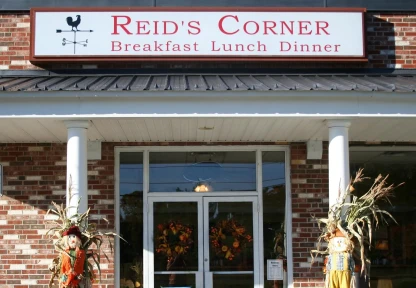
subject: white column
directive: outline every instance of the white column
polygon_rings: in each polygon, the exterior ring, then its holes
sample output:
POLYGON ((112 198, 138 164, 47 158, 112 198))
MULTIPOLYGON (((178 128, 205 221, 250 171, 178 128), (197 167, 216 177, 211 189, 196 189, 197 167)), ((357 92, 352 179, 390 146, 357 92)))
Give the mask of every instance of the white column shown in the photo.
POLYGON ((89 126, 89 121, 65 121, 68 131, 67 154, 67 174, 66 203, 67 207, 72 207, 68 209, 68 216, 74 215, 77 211, 77 207, 79 201, 78 213, 82 213, 88 210, 87 177, 87 130, 89 126))
POLYGON ((346 189, 350 179, 349 168, 349 147, 348 132, 351 122, 347 120, 330 120, 326 122, 329 129, 329 153, 328 157, 329 171, 329 207, 331 207, 341 199, 343 195, 339 192, 343 193, 346 189))

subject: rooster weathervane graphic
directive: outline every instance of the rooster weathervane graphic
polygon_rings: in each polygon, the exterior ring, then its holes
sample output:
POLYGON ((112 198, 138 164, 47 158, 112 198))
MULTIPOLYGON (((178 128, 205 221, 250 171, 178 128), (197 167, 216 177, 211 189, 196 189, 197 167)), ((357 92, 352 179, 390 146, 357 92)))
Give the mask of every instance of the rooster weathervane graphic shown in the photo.
POLYGON ((73 40, 69 40, 65 38, 62 39, 62 45, 65 46, 68 44, 73 44, 74 50, 74 54, 76 54, 76 49, 77 45, 80 45, 84 47, 87 47, 88 43, 88 39, 80 41, 76 41, 77 32, 85 32, 90 33, 94 31, 92 30, 79 30, 78 27, 80 25, 81 21, 81 17, 80 15, 76 15, 76 20, 75 20, 71 17, 70 16, 66 18, 66 21, 69 26, 71 26, 71 30, 66 30, 58 29, 57 28, 56 33, 73 33, 73 40))

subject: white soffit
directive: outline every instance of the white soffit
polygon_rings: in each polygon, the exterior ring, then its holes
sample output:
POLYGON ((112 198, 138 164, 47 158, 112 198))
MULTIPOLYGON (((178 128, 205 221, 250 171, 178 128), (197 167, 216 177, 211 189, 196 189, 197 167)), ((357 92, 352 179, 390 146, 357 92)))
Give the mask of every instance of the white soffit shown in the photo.
MULTIPOLYGON (((247 117, 200 117, 148 118, 105 118, 90 119, 91 124, 87 133, 89 141, 114 142, 252 142, 289 142, 328 141, 328 129, 325 119, 297 118, 247 117)), ((349 141, 361 141, 373 143, 384 142, 416 142, 416 118, 377 118, 351 119, 352 124, 349 131, 349 141)), ((52 119, 0 119, 0 143, 38 142, 67 142, 67 130, 62 120, 52 119)))

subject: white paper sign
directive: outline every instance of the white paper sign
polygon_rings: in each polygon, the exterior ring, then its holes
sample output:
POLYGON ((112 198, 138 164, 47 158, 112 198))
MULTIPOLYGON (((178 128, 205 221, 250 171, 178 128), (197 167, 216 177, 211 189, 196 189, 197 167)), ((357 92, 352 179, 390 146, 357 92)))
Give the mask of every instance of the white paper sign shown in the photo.
POLYGON ((33 47, 32 58, 43 57, 101 58, 124 57, 180 57, 187 56, 198 57, 202 56, 221 57, 227 56, 234 57, 340 57, 364 58, 363 13, 352 11, 343 12, 323 11, 306 12, 298 11, 274 11, 269 12, 259 11, 106 11, 85 11, 72 9, 68 11, 34 11, 32 19, 33 47))
POLYGON ((283 280, 283 260, 281 259, 268 259, 267 262, 267 280, 283 280))

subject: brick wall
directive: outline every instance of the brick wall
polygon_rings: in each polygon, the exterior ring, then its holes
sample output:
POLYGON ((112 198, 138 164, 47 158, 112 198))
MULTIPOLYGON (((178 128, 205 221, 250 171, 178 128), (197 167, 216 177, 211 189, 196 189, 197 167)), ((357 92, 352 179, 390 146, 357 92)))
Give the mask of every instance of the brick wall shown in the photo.
POLYGON ((306 144, 291 144, 291 170, 292 204, 293 255, 294 263, 294 287, 324 287, 324 280, 322 270, 322 258, 315 258, 316 263, 311 267, 311 259, 310 250, 316 248, 316 244, 320 233, 317 223, 312 219, 311 214, 318 218, 327 216, 329 201, 328 178, 328 146, 324 145, 323 155, 321 160, 307 160, 306 144))
MULTIPOLYGON (((48 227, 45 223, 50 217, 45 217, 46 212, 51 206, 51 201, 58 203, 65 203, 66 175, 66 144, 0 144, 0 163, 4 168, 4 195, 0 197, 0 288, 32 288, 39 287, 46 288, 49 281, 48 263, 56 254, 52 245, 44 235, 48 227)), ((325 216, 328 208, 328 188, 327 147, 324 147, 324 155, 322 160, 306 160, 306 144, 291 144, 291 166, 292 204, 294 272, 295 287, 323 287, 323 278, 320 262, 310 268, 310 250, 315 244, 320 231, 310 217, 313 212, 317 216, 325 216)), ((106 217, 113 224, 99 223, 101 229, 110 230, 114 228, 114 146, 139 145, 138 143, 102 143, 102 160, 88 162, 89 205, 92 218, 106 217)), ((94 288, 112 288, 114 281, 114 263, 103 260, 102 281, 94 288)), ((154 145, 154 143, 140 143, 140 145, 154 145)), ((165 145, 170 143, 158 143, 157 145, 165 145)), ((186 142, 178 145, 187 145, 186 142)))
MULTIPOLYGON (((382 14, 376 13, 367 13, 366 21, 368 58, 369 63, 295 63, 287 62, 277 63, 194 63, 131 63, 99 64, 98 68, 114 69, 119 68, 168 68, 172 69, 195 68, 212 68, 223 69, 266 68, 377 68, 416 68, 416 13, 395 13, 382 14)), ((28 12, 14 13, 0 12, 0 69, 40 69, 29 62, 30 20, 28 12)), ((76 68, 81 68, 81 64, 54 64, 50 66, 44 66, 45 69, 76 68)))
MULTIPOLYGON (((0 288, 32 288, 41 287, 46 288, 50 277, 48 266, 53 258, 57 255, 52 244, 44 235, 48 228, 44 222, 53 218, 44 215, 51 206, 51 201, 58 203, 65 203, 66 185, 66 144, 0 144, 0 162, 3 166, 3 194, 0 198, 0 288)), ((102 160, 88 162, 89 204, 91 208, 91 219, 96 219, 100 216, 107 218, 112 224, 108 225, 103 221, 96 221, 102 230, 112 230, 114 226, 114 153, 113 146, 102 145, 102 160)), ((102 257, 102 283, 93 287, 113 288, 114 278, 114 264, 106 262, 105 257, 102 257)), ((111 256, 108 246, 104 246, 105 251, 111 256)))
POLYGON ((18 70, 27 69, 35 69, 36 67, 32 65, 29 61, 30 33, 30 18, 27 13, 11 14, 0 12, 0 69, 14 69, 18 70))
POLYGON ((371 14, 367 15, 367 45, 369 60, 372 67, 379 68, 399 68, 416 69, 416 14, 404 14, 371 14))

